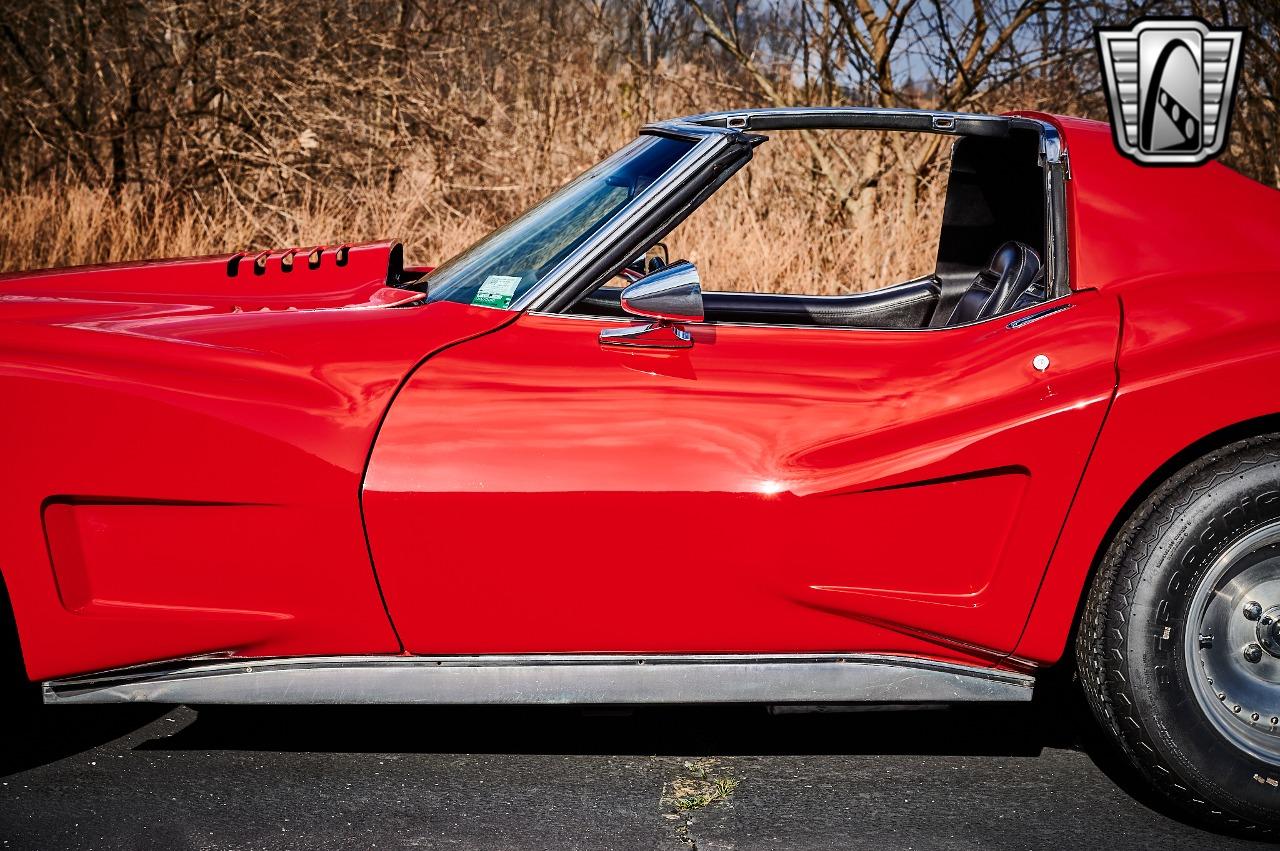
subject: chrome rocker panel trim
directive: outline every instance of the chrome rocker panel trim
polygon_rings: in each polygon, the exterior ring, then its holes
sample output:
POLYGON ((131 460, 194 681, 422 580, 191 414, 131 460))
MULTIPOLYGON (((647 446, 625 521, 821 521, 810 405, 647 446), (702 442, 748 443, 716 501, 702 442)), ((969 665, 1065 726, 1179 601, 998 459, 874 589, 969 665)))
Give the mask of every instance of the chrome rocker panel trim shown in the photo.
POLYGON ((869 655, 763 655, 608 656, 583 655, 405 657, 312 657, 232 660, 204 659, 125 669, 45 682, 42 688, 46 704, 86 704, 132 702, 203 704, 509 704, 796 703, 941 703, 980 701, 1018 702, 1031 700, 1034 678, 1029 675, 911 658, 869 655))

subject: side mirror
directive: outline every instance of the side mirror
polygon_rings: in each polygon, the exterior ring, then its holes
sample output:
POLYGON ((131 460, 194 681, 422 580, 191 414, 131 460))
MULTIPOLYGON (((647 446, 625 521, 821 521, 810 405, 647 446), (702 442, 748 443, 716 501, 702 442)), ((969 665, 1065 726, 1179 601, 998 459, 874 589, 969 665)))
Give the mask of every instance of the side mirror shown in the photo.
POLYGON ((625 288, 621 294, 621 306, 626 312, 641 317, 658 320, 647 325, 605 329, 599 337, 602 344, 658 348, 686 348, 692 345, 692 339, 688 332, 674 323, 703 321, 705 315, 699 275, 695 266, 687 261, 680 261, 647 276, 625 288))
POLYGON ((621 294, 621 306, 627 312, 638 316, 674 322, 702 321, 705 315, 701 293, 700 277, 695 266, 687 261, 680 261, 647 276, 625 288, 621 294))

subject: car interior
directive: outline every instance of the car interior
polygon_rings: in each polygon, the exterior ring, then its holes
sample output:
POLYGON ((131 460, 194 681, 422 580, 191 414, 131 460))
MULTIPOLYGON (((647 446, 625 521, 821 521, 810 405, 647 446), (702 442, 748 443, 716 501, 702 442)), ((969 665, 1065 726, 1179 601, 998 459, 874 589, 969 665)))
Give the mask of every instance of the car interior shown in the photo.
MULTIPOLYGON (((1042 261, 1046 229, 1045 177, 1038 160, 1039 136, 1033 131, 1014 127, 1006 137, 962 137, 955 142, 949 173, 935 268, 929 275, 872 291, 830 296, 703 291, 706 322, 887 329, 926 329, 966 324, 1028 307, 1048 298, 1042 261)), ((620 301, 622 286, 604 285, 585 295, 567 312, 579 315, 625 317, 620 301)))

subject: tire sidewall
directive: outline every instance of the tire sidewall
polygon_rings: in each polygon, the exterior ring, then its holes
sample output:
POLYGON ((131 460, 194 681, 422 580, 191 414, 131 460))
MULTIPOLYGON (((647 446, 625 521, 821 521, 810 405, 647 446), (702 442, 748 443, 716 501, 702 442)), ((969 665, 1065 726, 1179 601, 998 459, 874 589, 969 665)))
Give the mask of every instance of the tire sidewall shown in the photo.
POLYGON ((1200 675, 1187 669, 1184 645, 1189 630, 1199 630, 1189 615, 1193 596, 1215 560, 1230 544, 1257 528, 1280 520, 1280 460, 1231 471, 1229 475, 1219 472, 1194 479, 1186 485, 1193 496, 1185 506, 1168 514, 1159 512, 1147 522, 1163 526, 1143 562, 1133 591, 1127 622, 1122 629, 1125 638, 1123 656, 1135 719, 1144 729, 1146 742, 1198 794, 1260 822, 1280 826, 1280 759, 1274 764, 1265 763, 1237 748, 1213 726, 1193 692, 1190 676, 1200 675))

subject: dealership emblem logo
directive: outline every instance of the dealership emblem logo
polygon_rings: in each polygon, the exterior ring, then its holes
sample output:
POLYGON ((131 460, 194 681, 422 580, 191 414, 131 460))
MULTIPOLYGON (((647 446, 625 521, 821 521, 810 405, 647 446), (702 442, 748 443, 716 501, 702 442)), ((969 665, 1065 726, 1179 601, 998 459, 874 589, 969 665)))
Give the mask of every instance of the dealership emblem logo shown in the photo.
POLYGON ((1212 28, 1196 18, 1142 20, 1128 29, 1100 28, 1096 32, 1115 144, 1121 153, 1144 165, 1195 165, 1217 156, 1225 146, 1238 71, 1243 29, 1212 28))

